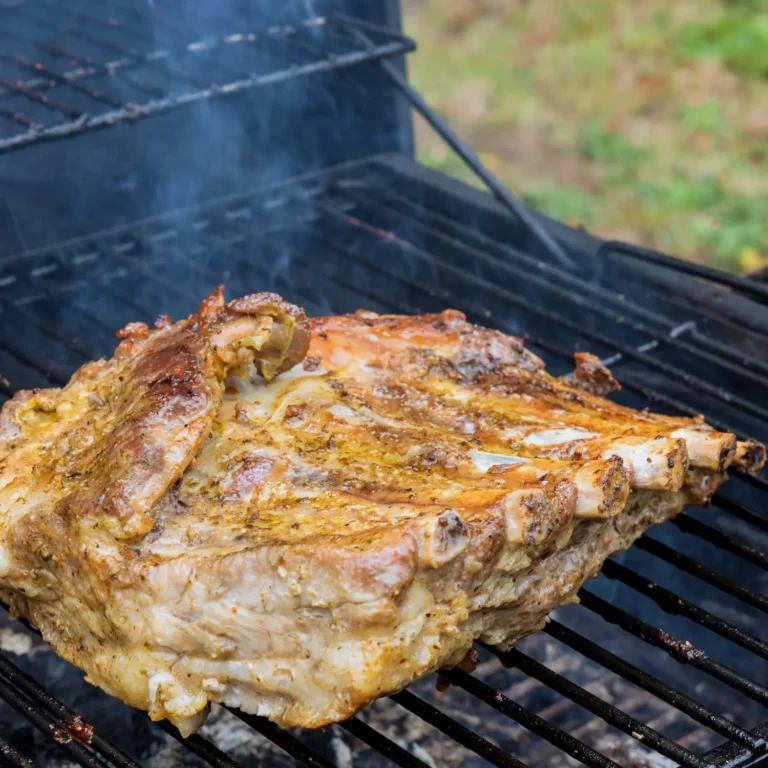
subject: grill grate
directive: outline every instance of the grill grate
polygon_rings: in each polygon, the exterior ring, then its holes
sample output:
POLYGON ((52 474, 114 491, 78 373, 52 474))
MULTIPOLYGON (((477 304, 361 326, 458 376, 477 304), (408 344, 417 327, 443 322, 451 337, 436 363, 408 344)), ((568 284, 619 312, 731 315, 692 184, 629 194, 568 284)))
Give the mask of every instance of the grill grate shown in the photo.
POLYGON ((126 3, 101 5, 93 11, 80 11, 75 15, 53 2, 37 0, 0 12, 0 154, 42 142, 61 139, 142 119, 212 98, 231 96, 249 89, 407 53, 416 47, 411 40, 385 27, 364 23, 370 45, 361 45, 353 36, 359 22, 349 18, 315 16, 299 22, 190 40, 185 32, 158 9, 142 12, 126 3), (158 28, 163 34, 158 48, 158 28))
MULTIPOLYGON (((626 388, 619 398, 632 406, 663 405, 688 413, 703 411, 737 431, 768 439, 763 356, 768 344, 765 309, 754 303, 749 327, 739 322, 738 294, 719 302, 717 313, 681 304, 679 297, 652 286, 654 279, 623 264, 624 280, 637 279, 630 300, 604 282, 586 282, 552 263, 535 259, 516 247, 523 235, 507 215, 489 205, 471 207, 454 190, 434 185, 427 173, 406 163, 381 159, 334 170, 302 184, 215 203, 171 217, 152 219, 0 262, 0 369, 16 387, 59 385, 85 360, 111 353, 115 326, 164 311, 177 317, 192 311, 202 295, 220 281, 233 291, 276 290, 316 314, 348 312, 364 305, 374 310, 419 313, 454 306, 472 319, 518 334, 530 330, 529 344, 556 372, 569 370, 571 351, 584 348, 610 360, 626 388)), ((453 686, 441 700, 420 683, 379 706, 430 726, 493 766, 563 765, 563 753, 583 765, 604 767, 628 764, 610 749, 606 734, 624 734, 643 751, 689 767, 749 765, 768 749, 766 720, 768 643, 760 621, 768 606, 765 590, 768 558, 754 546, 768 527, 765 480, 737 474, 709 511, 684 513, 677 522, 645 534, 623 562, 608 562, 601 577, 581 591, 581 605, 560 611, 544 632, 508 653, 480 648, 482 662, 474 674, 455 669, 444 676, 453 686), (485 713, 495 711, 502 725, 494 730, 485 713), (450 705, 455 697, 467 697, 468 707, 450 705), (718 602, 716 608, 700 604, 701 595, 718 602), (628 659, 629 648, 640 648, 637 662, 628 659), (595 680, 584 683, 585 669, 594 669, 595 680), (725 744, 703 755, 702 750, 726 739, 725 744)), ((0 655, 0 696, 79 764, 132 766, 139 764, 91 727, 8 660, 0 655)), ((327 736, 285 731, 258 717, 232 713, 305 766, 327 766, 339 763, 324 742, 342 732, 398 766, 427 766, 426 756, 394 740, 385 723, 365 713, 331 729, 327 736)), ((209 765, 230 767, 238 763, 201 735, 182 743, 209 765)), ((0 742, 0 763, 29 765, 19 748, 0 742)))

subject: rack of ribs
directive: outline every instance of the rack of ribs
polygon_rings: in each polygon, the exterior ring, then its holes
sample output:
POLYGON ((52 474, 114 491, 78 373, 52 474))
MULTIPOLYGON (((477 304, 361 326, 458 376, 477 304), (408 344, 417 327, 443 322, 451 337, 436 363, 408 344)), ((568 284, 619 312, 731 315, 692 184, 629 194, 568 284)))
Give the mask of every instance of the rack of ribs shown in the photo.
POLYGON ((555 379, 518 338, 469 324, 457 311, 414 317, 357 314, 308 320, 302 310, 269 293, 226 302, 218 288, 189 319, 126 326, 113 358, 84 365, 64 388, 21 392, 5 404, 0 419, 0 595, 17 616, 27 618, 61 656, 84 670, 91 683, 189 734, 201 725, 212 701, 268 717, 281 725, 314 727, 346 718, 378 696, 397 691, 428 672, 459 663, 475 639, 505 647, 543 627, 552 608, 575 601, 578 589, 613 554, 629 546, 645 529, 709 500, 732 464, 753 472, 765 463, 764 447, 712 429, 702 420, 669 417, 622 407, 601 397, 617 383, 596 357, 580 354, 573 375, 555 379))

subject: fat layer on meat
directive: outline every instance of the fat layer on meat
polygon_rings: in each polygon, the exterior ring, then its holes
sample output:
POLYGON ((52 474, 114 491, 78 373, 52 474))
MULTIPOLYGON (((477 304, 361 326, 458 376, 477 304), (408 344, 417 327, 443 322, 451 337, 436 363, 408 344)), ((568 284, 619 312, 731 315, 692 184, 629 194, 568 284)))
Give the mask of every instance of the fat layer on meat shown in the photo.
POLYGON ((158 719, 169 718, 187 735, 201 725, 210 702, 224 703, 287 725, 314 727, 345 718, 378 696, 401 689, 415 678, 460 660, 475 639, 506 646, 543 626, 551 608, 573 601, 580 586, 613 553, 627 547, 642 531, 677 514, 687 503, 706 504, 733 461, 750 470, 764 462, 764 447, 713 430, 700 419, 673 418, 624 408, 594 394, 617 386, 607 370, 588 355, 578 357, 576 375, 558 380, 515 338, 471 325, 455 310, 421 317, 379 316, 369 312, 307 321, 302 311, 271 294, 257 294, 225 304, 218 290, 186 321, 128 325, 113 359, 87 364, 64 388, 20 393, 6 404, 0 417, 0 593, 17 615, 31 620, 60 655, 85 670, 89 681, 158 719))

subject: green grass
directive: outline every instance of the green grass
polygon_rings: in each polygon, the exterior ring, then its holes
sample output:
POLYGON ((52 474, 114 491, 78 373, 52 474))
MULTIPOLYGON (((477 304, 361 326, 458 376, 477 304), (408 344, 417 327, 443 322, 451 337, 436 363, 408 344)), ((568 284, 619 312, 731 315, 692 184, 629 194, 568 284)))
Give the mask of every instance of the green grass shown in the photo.
POLYGON ((730 4, 730 9, 725 8, 719 17, 706 24, 688 24, 682 29, 680 39, 682 44, 680 50, 681 56, 708 58, 721 62, 726 66, 743 77, 751 77, 764 78, 768 77, 768 14, 757 9, 758 3, 750 3, 730 4), (755 5, 754 9, 740 6, 755 5))
MULTIPOLYGON (((635 0, 631 3, 597 0, 563 3, 559 0, 406 0, 406 28, 421 45, 410 60, 410 77, 430 101, 478 151, 492 170, 525 202, 568 223, 584 225, 602 237, 617 237, 730 270, 754 269, 768 259, 768 0, 700 0, 696 3, 676 3, 665 0, 635 0)), ((472 177, 426 126, 417 122, 417 147, 423 162, 471 182, 472 177)))

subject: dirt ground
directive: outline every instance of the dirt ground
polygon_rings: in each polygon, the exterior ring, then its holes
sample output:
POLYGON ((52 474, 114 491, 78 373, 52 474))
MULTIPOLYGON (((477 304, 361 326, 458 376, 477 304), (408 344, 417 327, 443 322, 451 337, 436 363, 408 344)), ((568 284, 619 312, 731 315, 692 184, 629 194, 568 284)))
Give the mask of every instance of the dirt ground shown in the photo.
MULTIPOLYGON (((490 168, 520 197, 537 209, 608 238, 619 238, 732 271, 752 270, 768 264, 768 0, 698 0, 689 3, 664 0, 405 0, 405 28, 419 42, 419 50, 409 58, 409 76, 427 98, 476 149, 490 168)), ((416 125, 419 157, 432 166, 470 181, 461 163, 425 125, 416 125)))

